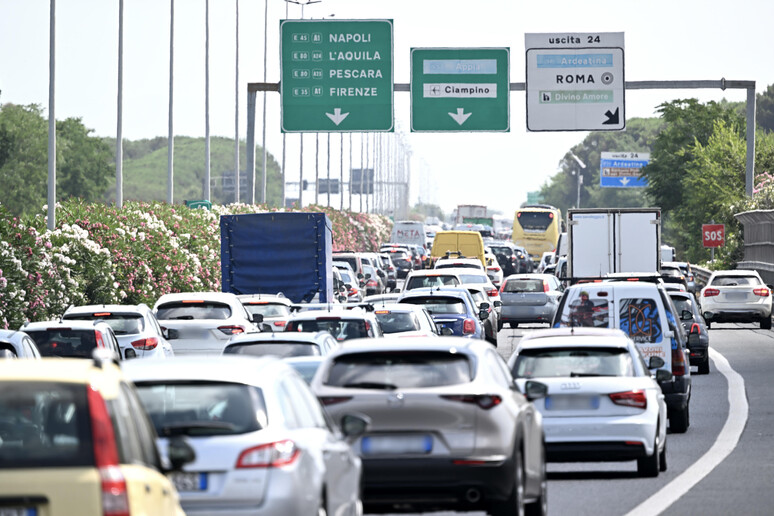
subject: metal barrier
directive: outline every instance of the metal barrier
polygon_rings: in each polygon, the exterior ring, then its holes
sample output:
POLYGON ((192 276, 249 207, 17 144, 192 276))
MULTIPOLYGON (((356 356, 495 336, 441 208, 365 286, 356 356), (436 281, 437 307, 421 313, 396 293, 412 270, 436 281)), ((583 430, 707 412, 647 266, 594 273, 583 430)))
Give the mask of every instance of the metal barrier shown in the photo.
POLYGON ((711 275, 712 271, 708 269, 694 265, 691 265, 691 269, 697 282, 701 283, 701 284, 705 286, 711 275))

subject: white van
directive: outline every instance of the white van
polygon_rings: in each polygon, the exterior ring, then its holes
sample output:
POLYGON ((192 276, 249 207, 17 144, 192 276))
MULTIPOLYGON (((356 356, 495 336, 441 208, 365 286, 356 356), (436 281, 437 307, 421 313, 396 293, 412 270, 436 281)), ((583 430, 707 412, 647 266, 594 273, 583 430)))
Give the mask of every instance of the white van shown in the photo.
POLYGON ((621 329, 633 339, 647 361, 649 356, 658 356, 664 360, 666 369, 672 372, 672 379, 660 383, 667 405, 671 431, 678 433, 686 432, 689 422, 689 404, 691 391, 690 368, 688 354, 688 338, 670 297, 662 285, 641 281, 604 281, 596 283, 575 284, 566 290, 561 300, 552 324, 553 327, 575 327, 586 326, 621 329))
POLYGON ((415 221, 399 221, 394 223, 390 241, 392 243, 417 245, 423 248, 426 248, 427 241, 425 225, 421 222, 415 221))
POLYGON ((675 248, 667 245, 660 245, 661 257, 661 262, 670 262, 675 261, 675 248))

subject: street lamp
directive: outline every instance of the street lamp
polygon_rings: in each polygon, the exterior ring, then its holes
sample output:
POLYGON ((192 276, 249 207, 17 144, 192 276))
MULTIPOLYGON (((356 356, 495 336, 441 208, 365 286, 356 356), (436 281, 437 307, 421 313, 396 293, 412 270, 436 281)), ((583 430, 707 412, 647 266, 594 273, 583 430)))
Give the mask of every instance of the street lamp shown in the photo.
MULTIPOLYGON (((580 196, 581 186, 583 182, 583 178, 580 169, 577 172, 578 179, 577 184, 577 195, 576 208, 580 208, 580 196)), ((570 154, 572 157, 582 169, 586 169, 586 165, 570 150, 570 154)), ((575 171, 572 172, 575 174, 575 171)))

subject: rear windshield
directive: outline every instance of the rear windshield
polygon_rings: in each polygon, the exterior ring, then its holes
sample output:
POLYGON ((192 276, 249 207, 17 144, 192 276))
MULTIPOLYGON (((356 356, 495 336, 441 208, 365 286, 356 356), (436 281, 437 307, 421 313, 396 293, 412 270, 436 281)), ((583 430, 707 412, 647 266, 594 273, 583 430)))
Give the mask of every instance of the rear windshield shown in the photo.
POLYGON ((108 313, 76 313, 74 314, 67 314, 62 317, 66 320, 102 320, 112 327, 116 335, 126 335, 137 334, 145 330, 145 323, 141 314, 133 313, 128 314, 108 313))
POLYGON ((712 286, 734 286, 757 285, 761 284, 760 280, 754 276, 719 276, 714 277, 711 283, 712 286))
POLYGON ((451 354, 447 352, 401 351, 393 352, 357 353, 340 356, 333 363, 324 382, 325 385, 354 388, 386 389, 388 390, 425 387, 436 387, 461 384, 470 382, 473 376, 473 369, 468 357, 462 354, 451 354))
POLYGON ((438 262, 435 267, 436 269, 451 268, 459 268, 482 269, 482 264, 477 264, 466 262, 438 262))
POLYGON ((682 314, 683 311, 687 310, 693 314, 693 305, 690 299, 685 297, 671 297, 672 301, 674 304, 678 314, 682 314))
POLYGON ((489 281, 488 276, 479 274, 458 274, 462 284, 467 284, 488 283, 489 281))
POLYGON ((514 253, 513 249, 507 246, 489 246, 490 251, 494 254, 503 254, 509 256, 510 256, 514 253))
POLYGON ((562 301, 562 311, 558 323, 554 326, 569 327, 600 327, 605 328, 609 327, 609 306, 607 297, 598 297, 593 291, 591 297, 587 291, 572 290, 568 293, 566 298, 562 301))
POLYGON ((406 290, 418 288, 449 286, 456 286, 460 284, 456 277, 445 275, 436 275, 434 276, 415 276, 409 279, 409 281, 405 288, 406 290))
POLYGON ((268 422, 265 404, 261 390, 256 387, 233 383, 185 381, 171 382, 137 382, 136 386, 143 405, 155 427, 159 436, 181 435, 200 436, 241 434, 258 430, 267 426, 268 422))
POLYGON ((507 280, 503 288, 503 292, 515 293, 544 292, 543 280, 539 279, 510 279, 512 280, 507 280))
POLYGON ((420 326, 419 322, 415 314, 410 312, 386 312, 377 310, 376 315, 383 332, 388 334, 419 330, 420 326))
POLYGON ((20 381, 6 381, 0 384, 0 469, 40 468, 89 466, 94 464, 90 419, 85 385, 69 383, 20 381))
POLYGON ((334 258, 338 261, 340 261, 345 262, 349 264, 353 271, 359 271, 357 261, 358 260, 354 257, 347 257, 337 256, 334 258))
POLYGON ((413 297, 404 299, 399 302, 404 303, 420 305, 425 307, 431 315, 434 314, 466 314, 466 306, 462 299, 454 297, 432 296, 426 297, 413 297))
POLYGON ((274 303, 265 303, 259 304, 245 303, 244 305, 248 313, 252 315, 259 314, 265 317, 285 317, 290 315, 290 310, 288 306, 284 304, 274 303))
POLYGON ((320 355, 320 348, 316 344, 310 343, 289 342, 275 341, 270 342, 244 343, 232 344, 225 348, 224 354, 237 354, 257 356, 272 355, 283 357, 304 356, 309 356, 320 355))
POLYGON ((205 319, 220 320, 224 320, 231 317, 231 307, 227 304, 212 301, 196 302, 182 302, 178 301, 163 304, 158 307, 156 315, 157 319, 162 320, 200 320, 205 319))
POLYGON ((631 357, 626 349, 621 348, 570 347, 566 348, 527 349, 520 352, 513 367, 512 372, 514 378, 611 376, 634 376, 634 369, 631 357))
POLYGON ((535 231, 544 232, 550 225, 553 221, 553 213, 549 212, 537 212, 519 211, 516 219, 524 231, 528 232, 531 231, 535 231))
POLYGON ((357 338, 365 338, 369 337, 369 332, 365 321, 361 319, 350 319, 321 317, 316 319, 308 320, 291 320, 287 325, 285 331, 312 332, 326 331, 339 341, 342 341, 357 338))
POLYGON ((53 329, 42 329, 38 330, 26 329, 25 331, 35 342, 42 357, 68 357, 91 358, 93 350, 97 347, 96 337, 96 333, 94 329, 82 329, 55 328, 53 329))

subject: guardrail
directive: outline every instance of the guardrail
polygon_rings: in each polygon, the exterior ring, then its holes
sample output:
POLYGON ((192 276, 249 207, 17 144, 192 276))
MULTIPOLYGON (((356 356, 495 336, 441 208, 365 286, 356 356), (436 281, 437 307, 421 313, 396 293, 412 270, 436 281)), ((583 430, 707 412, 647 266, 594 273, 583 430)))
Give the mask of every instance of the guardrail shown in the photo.
POLYGON ((691 265, 691 270, 693 273, 696 280, 703 285, 705 286, 711 275, 712 271, 708 269, 694 265, 691 265))

